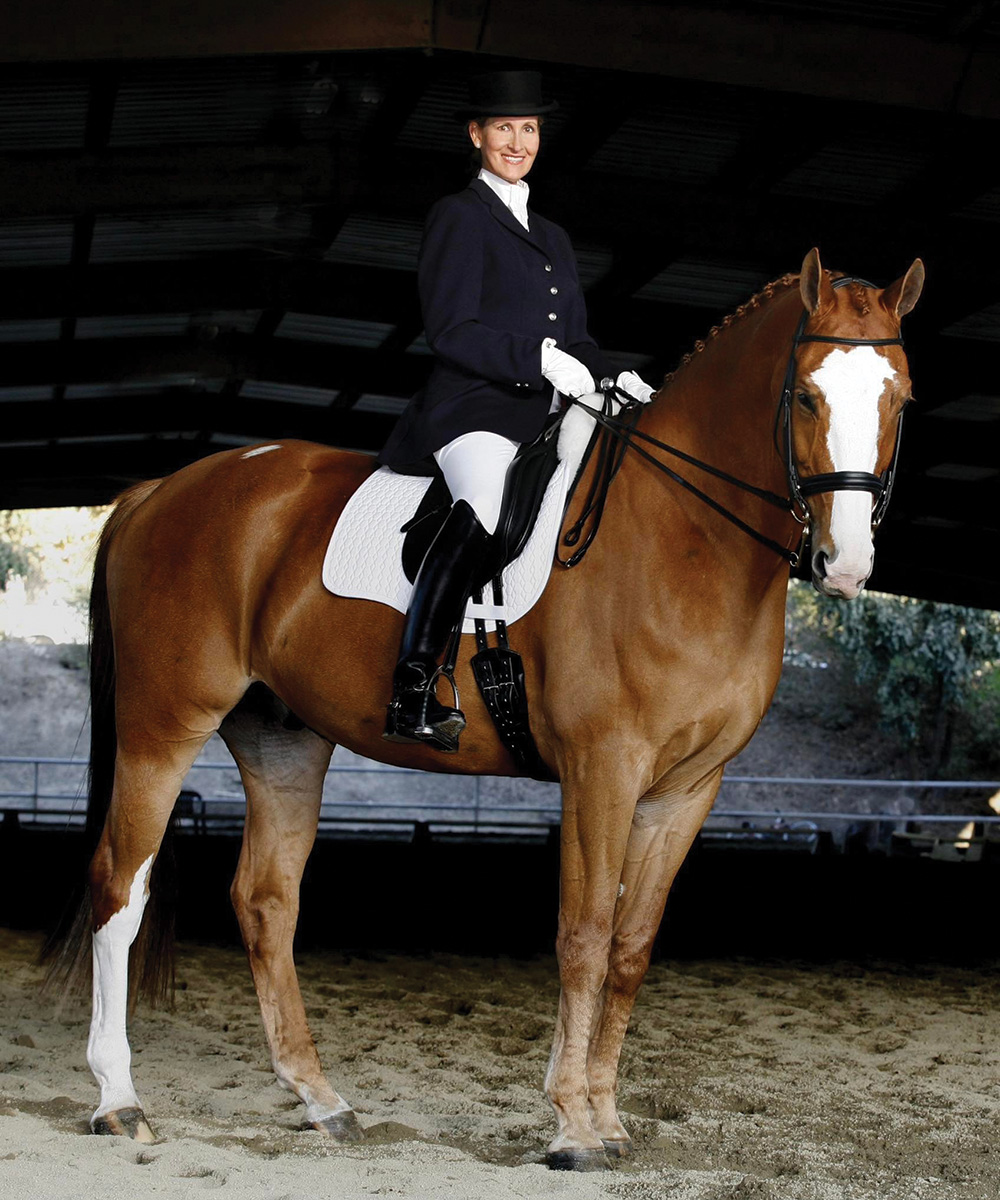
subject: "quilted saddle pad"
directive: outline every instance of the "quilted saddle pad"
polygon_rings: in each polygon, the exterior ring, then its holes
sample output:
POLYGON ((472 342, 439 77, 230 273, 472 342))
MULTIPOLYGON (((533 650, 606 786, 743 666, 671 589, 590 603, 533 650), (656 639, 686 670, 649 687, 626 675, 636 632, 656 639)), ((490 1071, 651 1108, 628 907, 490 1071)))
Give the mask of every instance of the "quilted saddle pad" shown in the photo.
MULTIPOLYGON (((400 475, 384 467, 372 474, 350 499, 336 525, 323 562, 322 582, 335 595, 377 601, 405 613, 413 589, 402 568, 403 525, 412 517, 431 480, 426 477, 400 475)), ((512 624, 529 612, 544 590, 552 566, 569 488, 575 477, 594 426, 593 418, 583 409, 575 406, 565 417, 559 436, 559 464, 548 486, 534 527, 522 554, 503 570, 504 606, 494 606, 488 588, 481 605, 470 600, 465 613, 462 632, 473 633, 476 618, 485 620, 490 631, 498 618, 512 624)), ((601 395, 583 398, 594 407, 600 407, 601 395)))

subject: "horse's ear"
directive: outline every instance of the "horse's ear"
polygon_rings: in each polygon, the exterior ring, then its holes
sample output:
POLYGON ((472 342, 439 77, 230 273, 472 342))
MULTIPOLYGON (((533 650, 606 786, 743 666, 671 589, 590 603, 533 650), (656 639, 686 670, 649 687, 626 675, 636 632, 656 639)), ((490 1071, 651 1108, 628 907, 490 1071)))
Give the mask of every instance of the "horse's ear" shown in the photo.
POLYGON ((881 295, 881 304, 892 314, 901 319, 913 309, 921 293, 925 279, 925 269, 921 259, 916 258, 905 275, 888 286, 881 295))
POLYGON ((809 314, 814 314, 822 304, 833 301, 832 289, 828 278, 823 270, 818 249, 814 247, 804 258, 800 274, 800 293, 804 305, 809 314))

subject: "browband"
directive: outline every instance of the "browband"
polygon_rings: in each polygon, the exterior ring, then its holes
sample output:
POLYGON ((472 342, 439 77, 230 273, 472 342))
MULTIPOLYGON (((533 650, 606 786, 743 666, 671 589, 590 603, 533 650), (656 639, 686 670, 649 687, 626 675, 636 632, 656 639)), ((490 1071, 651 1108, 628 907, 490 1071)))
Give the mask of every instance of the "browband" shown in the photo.
POLYGON ((856 339, 822 335, 802 334, 796 338, 797 343, 806 342, 819 342, 857 346, 862 345, 878 346, 893 345, 903 345, 903 338, 863 339, 856 339))

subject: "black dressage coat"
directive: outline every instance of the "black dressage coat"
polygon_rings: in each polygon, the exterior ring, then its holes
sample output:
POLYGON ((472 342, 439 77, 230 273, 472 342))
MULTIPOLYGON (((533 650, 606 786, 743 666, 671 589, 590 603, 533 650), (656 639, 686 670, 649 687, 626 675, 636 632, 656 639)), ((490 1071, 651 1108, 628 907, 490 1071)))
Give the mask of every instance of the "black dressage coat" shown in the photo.
POLYGON ((475 178, 464 191, 444 198, 433 207, 427 219, 419 257, 418 283, 427 339, 436 359, 429 381, 403 411, 378 460, 403 473, 429 473, 434 467, 429 455, 461 434, 482 429, 522 442, 531 440, 541 432, 552 401, 552 387, 541 376, 541 343, 547 336, 555 339, 558 347, 585 363, 596 381, 615 374, 587 332, 585 303, 569 238, 561 227, 529 211, 530 231, 525 229, 486 183, 475 178))

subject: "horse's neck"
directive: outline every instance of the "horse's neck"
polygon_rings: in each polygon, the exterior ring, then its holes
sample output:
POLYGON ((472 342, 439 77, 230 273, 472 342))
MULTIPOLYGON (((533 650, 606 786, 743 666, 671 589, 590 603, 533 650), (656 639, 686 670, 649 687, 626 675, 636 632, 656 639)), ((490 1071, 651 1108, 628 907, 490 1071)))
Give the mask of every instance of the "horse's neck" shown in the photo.
MULTIPOLYGON (((719 332, 675 376, 649 408, 644 427, 652 434, 746 481, 779 492, 785 491, 784 465, 775 448, 776 382, 783 375, 801 305, 797 290, 777 295, 719 332)), ((705 479, 693 479, 700 487, 705 479)))

